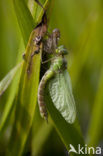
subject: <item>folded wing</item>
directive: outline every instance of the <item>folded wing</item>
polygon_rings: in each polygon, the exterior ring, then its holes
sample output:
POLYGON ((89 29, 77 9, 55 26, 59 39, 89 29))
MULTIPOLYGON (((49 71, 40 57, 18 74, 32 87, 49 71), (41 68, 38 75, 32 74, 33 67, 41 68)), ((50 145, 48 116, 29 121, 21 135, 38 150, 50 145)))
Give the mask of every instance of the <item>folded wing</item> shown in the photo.
POLYGON ((56 74, 54 78, 50 80, 49 85, 49 89, 50 95, 54 105, 66 121, 71 124, 75 121, 76 115, 76 108, 74 99, 72 91, 72 87, 70 78, 69 74, 67 70, 61 72, 59 72, 56 74))

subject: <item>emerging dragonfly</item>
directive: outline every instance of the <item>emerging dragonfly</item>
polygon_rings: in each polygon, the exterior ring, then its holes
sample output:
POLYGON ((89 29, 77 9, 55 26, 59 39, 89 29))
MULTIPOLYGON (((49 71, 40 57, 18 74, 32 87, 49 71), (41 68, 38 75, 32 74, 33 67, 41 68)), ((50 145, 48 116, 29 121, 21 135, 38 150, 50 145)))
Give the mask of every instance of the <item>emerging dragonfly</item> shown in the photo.
POLYGON ((66 50, 64 47, 65 46, 61 46, 57 47, 58 43, 58 40, 60 36, 60 33, 58 29, 54 29, 53 32, 48 38, 44 44, 44 49, 46 52, 47 53, 52 54, 51 62, 51 66, 50 67, 44 75, 41 80, 39 85, 38 94, 38 102, 41 116, 46 120, 48 120, 48 118, 46 106, 45 102, 44 97, 45 88, 47 83, 49 81, 49 89, 50 94, 52 101, 55 106, 59 111, 63 117, 64 117, 67 122, 72 123, 75 121, 76 115, 76 110, 74 98, 72 93, 72 89, 70 77, 67 71, 67 63, 64 57, 64 56, 68 54, 67 48, 66 50), (50 82, 49 80, 51 80, 50 82))
POLYGON ((52 101, 55 106, 64 118, 68 123, 72 123, 75 121, 76 115, 76 110, 74 98, 72 93, 72 89, 70 77, 67 71, 67 63, 64 57, 64 56, 68 54, 68 51, 63 47, 65 46, 59 46, 59 47, 55 49, 55 51, 54 55, 52 59, 50 68, 49 68, 42 78, 39 85, 38 94, 38 101, 40 112, 42 117, 46 120, 48 119, 47 111, 45 102, 44 97, 45 88, 48 81, 49 81, 49 90, 52 101))

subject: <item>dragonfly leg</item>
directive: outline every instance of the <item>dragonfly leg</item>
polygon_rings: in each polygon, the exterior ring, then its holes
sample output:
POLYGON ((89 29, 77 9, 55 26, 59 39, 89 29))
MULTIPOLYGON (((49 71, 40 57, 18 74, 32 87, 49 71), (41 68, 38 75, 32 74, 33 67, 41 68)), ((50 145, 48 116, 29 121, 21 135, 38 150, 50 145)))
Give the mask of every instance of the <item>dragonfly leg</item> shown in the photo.
MULTIPOLYGON (((47 63, 55 59, 55 57, 53 58, 51 58, 45 61, 42 61, 40 62, 43 64, 47 63)), ((42 60, 42 58, 40 59, 42 60)))
POLYGON ((31 53, 31 57, 32 59, 34 55, 39 54, 40 50, 40 46, 38 46, 37 50, 36 50, 31 53))
POLYGON ((31 59, 34 55, 39 54, 40 50, 40 49, 39 47, 36 51, 32 52, 31 57, 31 59))
POLYGON ((25 51, 22 55, 23 60, 26 61, 27 61, 25 51))
POLYGON ((33 51, 31 54, 29 64, 27 69, 27 73, 30 74, 31 70, 32 62, 32 58, 33 60, 34 55, 38 54, 40 51, 40 45, 38 45, 37 48, 37 50, 33 51))

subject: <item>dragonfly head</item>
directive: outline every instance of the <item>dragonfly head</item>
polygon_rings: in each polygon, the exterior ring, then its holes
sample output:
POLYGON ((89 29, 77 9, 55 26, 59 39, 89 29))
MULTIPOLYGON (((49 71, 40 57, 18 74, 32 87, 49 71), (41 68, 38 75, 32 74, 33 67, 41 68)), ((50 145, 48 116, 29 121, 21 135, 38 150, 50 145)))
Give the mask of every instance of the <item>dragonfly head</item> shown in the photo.
POLYGON ((62 55, 63 56, 68 54, 68 50, 62 45, 60 46, 56 49, 56 53, 59 55, 62 55))

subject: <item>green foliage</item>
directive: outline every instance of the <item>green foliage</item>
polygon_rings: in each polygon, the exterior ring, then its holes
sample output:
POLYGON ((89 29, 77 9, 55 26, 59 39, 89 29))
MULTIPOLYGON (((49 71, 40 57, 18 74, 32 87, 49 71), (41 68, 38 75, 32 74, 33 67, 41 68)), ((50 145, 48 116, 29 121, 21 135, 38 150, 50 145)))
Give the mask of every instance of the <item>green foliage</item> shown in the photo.
POLYGON ((22 68, 22 63, 24 62, 22 62, 18 64, 17 63, 16 67, 13 68, 4 78, 0 83, 0 95, 1 97, 4 92, 8 87, 12 81, 13 80, 14 82, 12 83, 10 95, 7 103, 3 112, 3 113, 0 125, 0 135, 1 135, 3 130, 5 126, 5 123, 9 115, 10 111, 12 108, 13 100, 15 96, 15 91, 16 93, 17 85, 19 80, 21 69, 19 68, 22 68))
MULTIPOLYGON (((36 32, 32 31, 26 48, 25 54, 26 60, 24 61, 21 75, 19 87, 18 91, 16 112, 15 113, 15 118, 13 127, 9 143, 8 152, 7 150, 7 155, 18 155, 16 156, 22 155, 23 150, 31 127, 35 110, 36 103, 37 97, 37 92, 39 79, 40 61, 40 54, 35 56, 32 61, 32 70, 30 74, 27 73, 28 63, 32 52, 36 50, 34 49, 37 47, 33 47, 33 40, 35 37, 35 33, 36 32)), ((19 2, 18 0, 17 6, 15 2, 14 5, 16 8, 17 9, 16 12, 18 15, 18 20, 20 21, 20 25, 21 31, 23 35, 24 39, 24 43, 25 43, 29 33, 30 29, 24 29, 24 25, 28 23, 29 23, 28 28, 32 27, 33 25, 31 21, 34 19, 29 17, 31 17, 26 5, 25 6, 25 1, 22 1, 22 5, 20 0, 19 2), (23 11, 21 14, 21 10, 23 11), (24 34, 25 32, 25 36, 24 34), (26 16, 23 16, 24 15, 26 16), (20 18, 21 17, 23 18, 20 18)))
POLYGON ((20 28, 23 38, 23 40, 26 47, 29 37, 29 36, 34 27, 35 24, 34 23, 33 18, 27 6, 25 1, 23 0, 24 1, 17 0, 13 0, 14 7, 15 11, 18 21, 20 28))
POLYGON ((93 109, 90 123, 89 131, 87 137, 88 141, 87 139, 89 145, 92 146, 96 146, 98 145, 101 138, 102 130, 102 123, 103 119, 102 116, 103 104, 103 100, 102 96, 103 92, 103 67, 101 70, 99 84, 97 94, 95 98, 95 100, 93 109))
POLYGON ((77 115, 80 123, 76 120, 74 124, 68 124, 54 107, 47 88, 45 92, 45 99, 50 117, 47 125, 40 116, 37 105, 37 93, 39 80, 40 64, 40 54, 33 58, 32 66, 33 66, 31 75, 28 78, 27 71, 28 63, 23 60, 23 65, 16 74, 10 87, 7 85, 12 79, 15 74, 15 72, 9 75, 6 74, 16 65, 21 62, 24 50, 28 59, 32 50, 30 49, 29 44, 31 40, 31 35, 35 36, 32 31, 37 24, 40 21, 44 11, 32 0, 0 0, 0 35, 1 33, 0 42, 0 83, 5 75, 6 82, 6 88, 2 82, 4 91, 8 87, 7 91, 0 98, 0 155, 27 155, 28 152, 32 153, 32 156, 43 155, 59 155, 63 152, 65 156, 63 143, 69 151, 69 144, 73 144, 76 150, 78 143, 84 145, 86 141, 89 146, 98 146, 101 142, 103 137, 102 133, 103 127, 102 121, 103 105, 103 65, 102 61, 103 55, 103 22, 102 18, 103 12, 103 4, 101 0, 89 1, 90 0, 78 1, 74 0, 70 1, 66 0, 65 1, 59 0, 54 1, 52 0, 39 0, 47 9, 47 14, 49 22, 48 27, 50 34, 53 28, 59 28, 61 32, 61 38, 60 43, 64 44, 66 48, 70 51, 68 58, 68 70, 70 74, 73 86, 73 91, 76 103, 77 115), (55 128, 61 140, 61 142, 53 130, 53 126, 55 128), (83 135, 82 134, 80 129, 82 129, 83 135))
POLYGON ((2 95, 8 87, 13 79, 15 75, 21 66, 22 63, 19 64, 10 71, 4 78, 0 83, 0 96, 2 96, 2 95))

